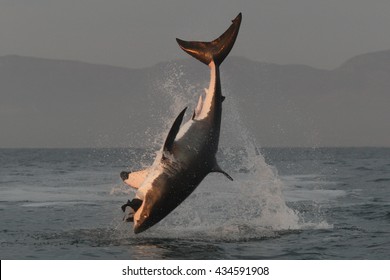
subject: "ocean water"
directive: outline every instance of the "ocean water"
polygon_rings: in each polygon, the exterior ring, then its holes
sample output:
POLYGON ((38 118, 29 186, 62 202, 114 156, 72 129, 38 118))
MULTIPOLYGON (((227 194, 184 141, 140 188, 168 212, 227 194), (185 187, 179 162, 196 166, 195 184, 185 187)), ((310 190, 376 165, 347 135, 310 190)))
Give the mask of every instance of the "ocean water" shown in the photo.
POLYGON ((210 174, 189 198, 164 220, 144 233, 135 236, 131 229, 131 224, 123 222, 120 206, 135 194, 124 185, 119 177, 120 171, 130 169, 134 170, 151 163, 155 153, 151 150, 130 149, 0 149, 0 259, 390 259, 390 148, 269 148, 257 149, 253 147, 222 149, 218 156, 221 164, 235 180, 231 182, 220 174, 210 174))

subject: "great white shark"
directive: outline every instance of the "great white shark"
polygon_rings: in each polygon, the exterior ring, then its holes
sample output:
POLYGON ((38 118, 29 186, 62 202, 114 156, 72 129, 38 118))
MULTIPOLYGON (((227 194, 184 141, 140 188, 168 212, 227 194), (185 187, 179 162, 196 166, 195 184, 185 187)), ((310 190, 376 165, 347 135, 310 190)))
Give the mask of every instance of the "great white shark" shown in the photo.
POLYGON ((142 200, 142 204, 134 215, 134 233, 141 233, 160 221, 185 200, 196 188, 207 175, 212 172, 218 172, 233 180, 218 164, 216 158, 220 135, 222 111, 222 103, 225 98, 221 93, 220 66, 233 47, 240 27, 242 17, 241 12, 232 22, 229 28, 219 37, 211 42, 185 41, 176 39, 180 47, 186 52, 208 66, 210 70, 210 81, 208 89, 205 89, 205 95, 199 97, 198 104, 191 118, 182 126, 181 125, 187 107, 177 116, 168 134, 161 150, 157 154, 153 164, 146 169, 134 172, 122 172, 121 176, 125 183, 137 190, 135 197, 142 200))

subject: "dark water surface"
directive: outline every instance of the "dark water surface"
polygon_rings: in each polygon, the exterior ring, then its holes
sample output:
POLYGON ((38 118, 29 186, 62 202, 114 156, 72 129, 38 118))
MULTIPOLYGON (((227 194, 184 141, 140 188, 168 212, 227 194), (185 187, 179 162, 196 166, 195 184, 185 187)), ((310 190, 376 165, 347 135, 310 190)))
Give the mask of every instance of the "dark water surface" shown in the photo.
POLYGON ((280 149, 261 149, 261 155, 249 155, 239 149, 226 150, 221 156, 221 163, 234 178, 234 182, 228 182, 224 176, 217 174, 209 175, 193 194, 161 223, 141 235, 133 235, 131 225, 123 223, 120 206, 135 194, 123 185, 119 177, 120 171, 130 168, 134 170, 141 168, 143 164, 150 164, 153 153, 137 149, 0 149, 0 259, 390 259, 390 149, 380 148, 360 148, 280 149), (140 158, 134 166, 128 166, 133 160, 140 158))

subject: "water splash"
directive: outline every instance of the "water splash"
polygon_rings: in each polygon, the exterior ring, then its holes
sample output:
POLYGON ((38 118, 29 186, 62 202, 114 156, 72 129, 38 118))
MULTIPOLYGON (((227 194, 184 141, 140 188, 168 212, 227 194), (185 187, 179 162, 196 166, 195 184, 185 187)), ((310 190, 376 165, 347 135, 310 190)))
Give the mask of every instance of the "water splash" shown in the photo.
MULTIPOLYGON (((255 238, 272 237, 279 232, 293 230, 299 230, 309 227, 313 228, 316 224, 309 224, 304 222, 300 214, 287 206, 282 191, 284 186, 275 169, 267 164, 258 149, 255 139, 248 130, 241 120, 235 100, 237 97, 227 89, 223 88, 226 98, 222 120, 221 149, 217 156, 221 166, 234 176, 234 182, 227 181, 225 177, 218 174, 210 174, 206 178, 191 196, 160 223, 142 234, 142 238, 177 238, 231 240, 242 240, 255 238)), ((164 130, 156 137, 163 141, 166 133, 177 113, 186 106, 194 109, 199 95, 203 90, 199 83, 195 85, 186 79, 185 72, 182 65, 174 63, 164 69, 164 79, 156 82, 157 89, 169 99, 171 104, 163 120, 165 125, 164 130)))
POLYGON ((158 94, 163 94, 169 101, 168 103, 170 104, 168 110, 166 111, 166 115, 162 116, 164 119, 165 128, 169 130, 173 121, 182 109, 183 110, 187 105, 194 110, 197 100, 198 102, 199 90, 200 86, 190 82, 186 77, 186 72, 183 65, 176 62, 173 62, 166 65, 162 71, 164 74, 161 80, 157 80, 155 83, 155 88, 158 94))

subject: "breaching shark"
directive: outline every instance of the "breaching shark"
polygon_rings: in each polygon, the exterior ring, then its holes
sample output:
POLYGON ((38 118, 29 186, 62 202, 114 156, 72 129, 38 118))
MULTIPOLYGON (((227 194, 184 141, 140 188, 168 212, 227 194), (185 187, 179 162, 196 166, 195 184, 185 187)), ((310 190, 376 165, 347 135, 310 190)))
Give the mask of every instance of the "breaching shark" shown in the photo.
POLYGON ((153 164, 146 169, 134 172, 122 172, 121 176, 125 183, 137 190, 135 197, 141 200, 142 204, 134 215, 134 233, 141 233, 159 222, 186 199, 210 172, 220 172, 233 181, 231 176, 221 169, 216 160, 220 135, 222 108, 222 103, 225 98, 221 93, 220 66, 233 47, 239 31, 242 17, 241 12, 232 22, 229 28, 218 38, 211 42, 185 41, 176 39, 180 47, 186 52, 208 66, 210 70, 210 79, 209 88, 205 90, 205 95, 200 97, 191 119, 182 126, 181 125, 187 107, 177 116, 168 134, 161 150, 157 153, 153 164))

